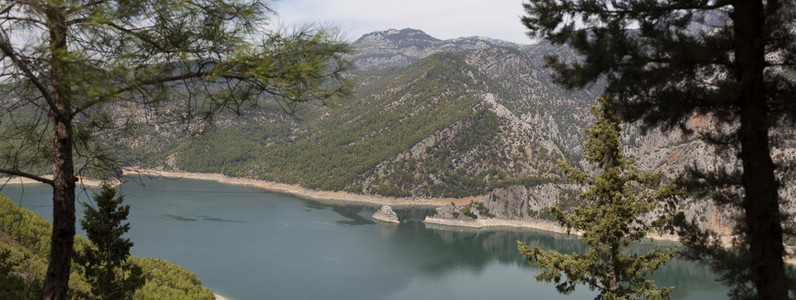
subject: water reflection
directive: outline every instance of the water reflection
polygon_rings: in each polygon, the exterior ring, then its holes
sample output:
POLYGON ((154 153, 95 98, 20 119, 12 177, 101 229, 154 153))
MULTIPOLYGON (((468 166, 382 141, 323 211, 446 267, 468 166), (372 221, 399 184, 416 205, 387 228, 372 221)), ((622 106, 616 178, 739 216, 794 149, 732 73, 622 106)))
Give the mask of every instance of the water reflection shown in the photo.
MULTIPOLYGON (((448 269, 453 269, 464 263, 476 271, 480 271, 492 261, 496 260, 504 264, 519 264, 531 273, 535 274, 542 271, 530 266, 517 250, 517 241, 524 241, 530 246, 538 246, 543 249, 553 249, 563 253, 584 253, 589 248, 579 240, 577 236, 561 234, 532 230, 508 229, 480 229, 456 228, 430 224, 426 224, 427 231, 437 235, 443 248, 450 252, 451 257, 460 257, 461 259, 442 264, 436 264, 430 267, 431 273, 443 273, 448 269)), ((657 286, 675 286, 672 299, 680 299, 689 298, 691 291, 716 292, 716 296, 723 296, 727 288, 718 283, 714 274, 705 266, 677 257, 667 262, 648 278, 656 281, 657 286)), ((661 241, 651 241, 631 244, 628 248, 629 253, 648 253, 656 249, 675 247, 677 243, 661 241)), ((579 289, 587 289, 584 285, 579 289)), ((554 289, 552 283, 549 288, 554 289)))
POLYGON ((174 220, 186 222, 192 222, 197 221, 197 219, 188 217, 170 214, 163 214, 163 216, 174 220))
POLYGON ((362 212, 368 212, 358 207, 340 206, 333 206, 331 210, 349 220, 342 220, 335 222, 339 225, 348 226, 354 226, 361 225, 371 224, 375 223, 368 218, 361 215, 362 212))

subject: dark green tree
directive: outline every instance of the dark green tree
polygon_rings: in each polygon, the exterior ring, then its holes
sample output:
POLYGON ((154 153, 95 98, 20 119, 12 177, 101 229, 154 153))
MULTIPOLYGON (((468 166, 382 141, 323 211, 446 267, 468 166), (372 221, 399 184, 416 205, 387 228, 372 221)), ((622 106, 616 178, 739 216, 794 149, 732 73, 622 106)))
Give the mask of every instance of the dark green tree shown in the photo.
POLYGON ((620 120, 608 101, 600 99, 600 103, 592 108, 591 113, 598 119, 593 126, 585 131, 589 138, 585 144, 585 159, 600 168, 601 172, 591 176, 570 166, 565 161, 558 161, 567 177, 581 184, 590 184, 588 189, 579 196, 586 205, 576 208, 572 214, 566 214, 556 207, 551 207, 551 212, 558 221, 568 229, 582 232, 581 240, 591 248, 584 254, 563 254, 553 250, 543 250, 538 247, 530 247, 519 241, 519 250, 533 265, 545 271, 535 277, 540 281, 555 281, 559 293, 570 294, 580 283, 600 292, 596 299, 669 299, 673 287, 658 288, 653 281, 644 278, 674 256, 676 248, 657 250, 644 255, 624 253, 629 243, 642 239, 661 222, 648 222, 644 220, 661 202, 674 196, 677 191, 674 183, 662 185, 663 173, 639 172, 635 166, 633 159, 626 158, 622 153, 619 139, 620 131, 620 120))
POLYGON ((93 197, 95 207, 87 203, 83 203, 85 216, 80 222, 81 226, 85 231, 91 245, 86 247, 76 254, 75 261, 82 266, 86 278, 91 287, 92 297, 99 299, 131 299, 135 291, 144 285, 145 281, 141 267, 129 261, 130 249, 134 244, 130 239, 121 237, 130 229, 130 223, 124 223, 130 211, 130 205, 123 205, 123 196, 116 197, 116 190, 107 184, 103 184, 99 193, 93 197))
MULTIPOLYGON (((340 74, 350 66, 342 57, 350 48, 329 30, 313 28, 299 29, 291 32, 266 30, 267 17, 272 11, 260 0, 36 0, 28 1, 11 0, 0 3, 0 92, 4 96, 0 101, 0 173, 30 178, 53 186, 53 230, 49 263, 44 284, 44 299, 65 299, 75 235, 75 189, 79 176, 91 175, 102 177, 118 176, 121 171, 107 140, 117 141, 135 132, 135 125, 145 120, 168 122, 209 118, 221 111, 240 113, 256 108, 265 101, 275 101, 290 112, 301 102, 330 103, 350 90, 350 84, 340 74), (53 173, 52 179, 39 175, 53 173)), ((195 129, 197 124, 188 122, 186 128, 195 129)))
POLYGON ((41 279, 28 275, 28 276, 17 274, 17 269, 20 264, 12 258, 12 252, 8 250, 0 249, 0 299, 36 299, 41 293, 41 279))
POLYGON ((658 127, 669 129, 679 127, 688 133, 687 122, 694 114, 710 117, 722 131, 703 134, 702 139, 717 146, 720 155, 739 158, 738 166, 725 171, 693 170, 690 174, 696 192, 711 196, 720 206, 741 211, 734 250, 723 250, 713 233, 700 230, 693 226, 684 226, 681 235, 691 251, 686 252, 689 257, 709 261, 738 297, 753 296, 760 299, 785 299, 794 287, 792 275, 784 268, 783 221, 787 216, 780 211, 779 183, 771 153, 777 139, 772 136, 772 128, 796 122, 796 83, 793 76, 796 63, 796 34, 794 30, 795 1, 698 0, 658 1, 634 0, 607 1, 601 0, 540 0, 524 3, 526 14, 522 20, 532 37, 543 38, 555 44, 569 44, 583 57, 579 62, 563 62, 554 57, 547 57, 548 66, 553 69, 555 80, 569 88, 579 88, 603 80, 606 84, 605 92, 620 111, 623 120, 629 122, 641 121, 645 128, 658 127))

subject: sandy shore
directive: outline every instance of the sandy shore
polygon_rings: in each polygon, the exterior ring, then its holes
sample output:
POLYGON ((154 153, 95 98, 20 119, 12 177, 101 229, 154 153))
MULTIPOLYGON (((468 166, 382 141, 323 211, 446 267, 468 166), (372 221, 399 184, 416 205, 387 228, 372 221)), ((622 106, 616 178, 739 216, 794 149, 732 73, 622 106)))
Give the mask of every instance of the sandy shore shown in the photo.
MULTIPOLYGON (((15 176, 9 177, 0 178, 0 185, 5 184, 36 184, 41 182, 30 178, 15 176)), ((77 186, 79 187, 83 186, 88 187, 99 187, 103 182, 101 181, 88 179, 80 177, 78 179, 77 186)), ((43 178, 51 180, 53 179, 53 175, 44 175, 43 178)), ((115 186, 119 184, 119 182, 112 182, 111 185, 115 186)))
MULTIPOLYGON (((350 204, 354 203, 374 205, 389 205, 393 207, 426 207, 435 208, 453 202, 457 205, 465 205, 474 200, 480 202, 484 196, 460 198, 402 198, 364 195, 345 192, 320 191, 303 188, 299 186, 260 180, 228 177, 222 174, 206 173, 174 172, 129 168, 124 170, 125 175, 159 176, 173 178, 184 178, 215 181, 220 183, 249 186, 271 191, 290 194, 300 197, 326 203, 339 204, 350 204)), ((527 228, 559 233, 566 233, 566 228, 554 222, 538 220, 520 220, 493 218, 489 219, 479 219, 472 221, 450 220, 431 217, 427 217, 424 221, 425 223, 449 226, 476 228, 499 227, 527 228)), ((649 239, 679 242, 679 238, 675 235, 648 234, 649 239)), ((786 263, 796 266, 796 254, 785 258, 786 263)), ((725 235, 722 239, 724 245, 729 246, 732 237, 725 235)))
MULTIPOLYGON (((428 217, 422 222, 426 223, 449 226, 455 226, 475 228, 501 227, 522 228, 527 228, 541 230, 550 232, 566 234, 567 232, 566 228, 555 222, 540 220, 521 220, 513 219, 491 218, 481 218, 470 221, 444 219, 432 217, 428 217)), ((680 241, 676 235, 670 235, 650 234, 646 237, 657 240, 680 241)), ((580 235, 577 231, 571 234, 580 235)))
POLYGON ((559 233, 566 233, 566 228, 556 223, 547 221, 537 220, 519 220, 495 218, 481 218, 470 221, 457 220, 451 219, 445 219, 433 217, 428 217, 422 222, 426 223, 449 226, 454 226, 475 228, 496 227, 529 228, 559 233))
MULTIPOLYGON (((365 204, 377 206, 388 205, 395 207, 422 207, 435 208, 452 202, 458 205, 465 205, 473 201, 481 202, 484 196, 479 196, 460 198, 403 198, 356 194, 347 192, 321 191, 308 189, 295 185, 253 179, 229 177, 219 173, 198 173, 161 171, 149 169, 124 168, 124 174, 130 176, 142 176, 192 179, 214 181, 226 184, 249 186, 270 191, 289 194, 303 198, 331 204, 365 204)), ((424 221, 425 223, 449 226, 476 228, 499 227, 528 228, 566 234, 567 229, 554 222, 535 220, 520 220, 493 218, 489 219, 479 219, 472 221, 450 220, 431 217, 427 217, 424 221)), ((40 182, 28 178, 12 177, 6 184, 27 184, 40 182)), ((679 241, 678 237, 674 235, 649 234, 648 237, 656 240, 679 241)), ((78 186, 97 187, 103 182, 80 178, 78 186)), ((796 266, 796 252, 785 258, 786 263, 796 266)), ((722 238, 725 245, 730 246, 731 237, 727 236, 722 238)), ((216 295, 216 299, 225 300, 224 296, 216 295)), ((52 175, 42 176, 51 180, 52 175)), ((0 184, 6 181, 0 179, 0 184)))
POLYGON ((229 299, 225 297, 218 294, 214 293, 215 300, 229 300, 229 299))
POLYGON ((375 205, 389 205, 393 207, 431 207, 435 208, 453 202, 457 205, 462 205, 469 204, 472 200, 479 201, 484 197, 479 196, 460 198, 401 198, 372 195, 365 195, 346 192, 322 191, 308 189, 295 185, 253 179, 229 177, 222 174, 212 173, 201 173, 179 172, 160 171, 147 169, 140 169, 128 168, 124 170, 124 174, 130 176, 136 175, 157 177, 180 178, 215 181, 220 183, 236 185, 249 186, 270 191, 289 194, 304 198, 326 203, 331 203, 346 204, 355 203, 375 205))

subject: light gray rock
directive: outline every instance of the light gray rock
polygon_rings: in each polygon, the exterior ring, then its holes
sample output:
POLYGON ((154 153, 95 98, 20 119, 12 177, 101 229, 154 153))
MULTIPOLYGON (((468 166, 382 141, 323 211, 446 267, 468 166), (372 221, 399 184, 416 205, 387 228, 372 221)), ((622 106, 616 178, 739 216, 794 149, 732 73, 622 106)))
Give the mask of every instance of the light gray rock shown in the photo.
POLYGON ((534 219, 539 212, 545 210, 559 202, 563 196, 562 190, 568 190, 577 189, 577 186, 565 184, 556 184, 550 183, 532 187, 527 187, 520 185, 510 186, 496 189, 486 195, 483 202, 485 208, 496 217, 510 219, 534 219))
POLYGON ((393 29, 368 33, 356 40, 353 44, 357 51, 348 58, 355 64, 355 71, 366 71, 381 68, 402 68, 423 58, 438 52, 453 52, 477 49, 485 49, 499 47, 520 48, 519 44, 483 37, 464 37, 446 40, 441 40, 433 37, 420 30, 407 28, 399 30, 393 29))
POLYGON ((391 207, 387 205, 383 205, 375 214, 374 212, 373 218, 380 221, 392 223, 400 223, 396 213, 393 211, 391 207))
MULTIPOLYGON (((471 221, 476 219, 466 215, 462 211, 463 207, 457 207, 450 204, 446 204, 436 209, 436 214, 431 217, 441 219, 454 220, 471 221)), ((474 213, 478 214, 477 209, 474 213)))

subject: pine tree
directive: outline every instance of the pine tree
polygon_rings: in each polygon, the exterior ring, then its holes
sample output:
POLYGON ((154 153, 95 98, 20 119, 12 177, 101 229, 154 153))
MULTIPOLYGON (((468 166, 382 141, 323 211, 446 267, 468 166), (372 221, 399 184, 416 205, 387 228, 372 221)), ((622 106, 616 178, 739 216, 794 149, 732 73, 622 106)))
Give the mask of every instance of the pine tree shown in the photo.
POLYGON ((144 285, 145 281, 141 267, 129 261, 130 249, 134 244, 129 238, 122 238, 122 235, 129 231, 130 227, 129 223, 123 223, 127 218, 130 209, 130 205, 123 205, 123 195, 115 198, 116 190, 108 185, 103 185, 100 192, 93 197, 95 207, 83 202, 85 215, 80 222, 91 244, 75 255, 75 261, 83 267, 85 277, 91 285, 91 292, 93 297, 99 299, 131 299, 135 291, 144 285))
POLYGON ((716 171, 693 169, 689 176, 698 195, 711 196, 716 204, 725 209, 740 211, 734 250, 726 251, 713 233, 688 225, 681 227, 682 241, 689 246, 688 257, 707 261, 732 288, 733 296, 763 299, 787 299, 789 290, 796 289, 793 276, 784 266, 783 221, 790 217, 781 212, 780 187, 772 154, 777 138, 771 135, 774 128, 792 126, 796 120, 796 81, 793 76, 796 63, 796 2, 773 0, 669 0, 657 1, 635 0, 540 0, 524 3, 526 14, 522 20, 532 36, 546 39, 555 44, 567 44, 583 56, 581 62, 564 62, 554 57, 547 57, 548 66, 554 70, 554 79, 568 88, 580 88, 599 81, 606 83, 605 93, 619 110, 624 122, 641 121, 645 128, 660 127, 664 129, 681 128, 688 134, 687 122, 694 114, 710 117, 722 131, 702 134, 702 140, 716 146, 720 156, 739 158, 740 163, 725 170, 716 171))
POLYGON ((587 285, 590 289, 600 291, 598 299, 631 299, 635 298, 658 299, 669 299, 673 287, 658 288, 653 281, 644 278, 674 256, 676 248, 653 251, 645 255, 626 254, 624 250, 632 242, 640 240, 660 222, 645 222, 643 218, 655 209, 660 202, 673 196, 677 191, 674 184, 662 185, 662 173, 639 172, 635 166, 633 159, 626 158, 621 151, 619 118, 608 101, 601 98, 599 104, 592 107, 591 112, 597 119, 593 127, 585 131, 589 138, 585 144, 585 159, 599 167, 601 173, 591 176, 570 166, 565 161, 558 161, 566 176, 581 184, 590 184, 589 188, 579 196, 584 202, 584 206, 576 208, 572 214, 566 214, 556 207, 550 208, 554 217, 569 230, 582 232, 581 240, 591 248, 584 254, 563 254, 553 250, 543 250, 538 247, 530 247, 520 241, 519 249, 532 265, 546 270, 537 276, 537 281, 554 281, 559 292, 569 294, 580 284, 587 285))
POLYGON ((33 0, 29 1, 3 1, 0 5, 0 86, 0 122, 0 173, 29 178, 53 186, 53 230, 48 268, 44 284, 44 299, 66 299, 69 280, 75 231, 75 199, 77 178, 89 175, 105 179, 122 176, 115 150, 107 141, 117 141, 135 135, 141 122, 177 123, 184 120, 185 129, 198 128, 196 120, 207 121, 215 114, 224 111, 238 114, 257 109, 267 102, 274 102, 290 113, 301 103, 327 104, 335 102, 350 91, 351 83, 340 74, 351 65, 343 56, 351 49, 333 30, 309 27, 292 30, 267 30, 265 26, 272 11, 263 0, 107 0, 33 0), (39 176, 50 173, 52 178, 39 176))

